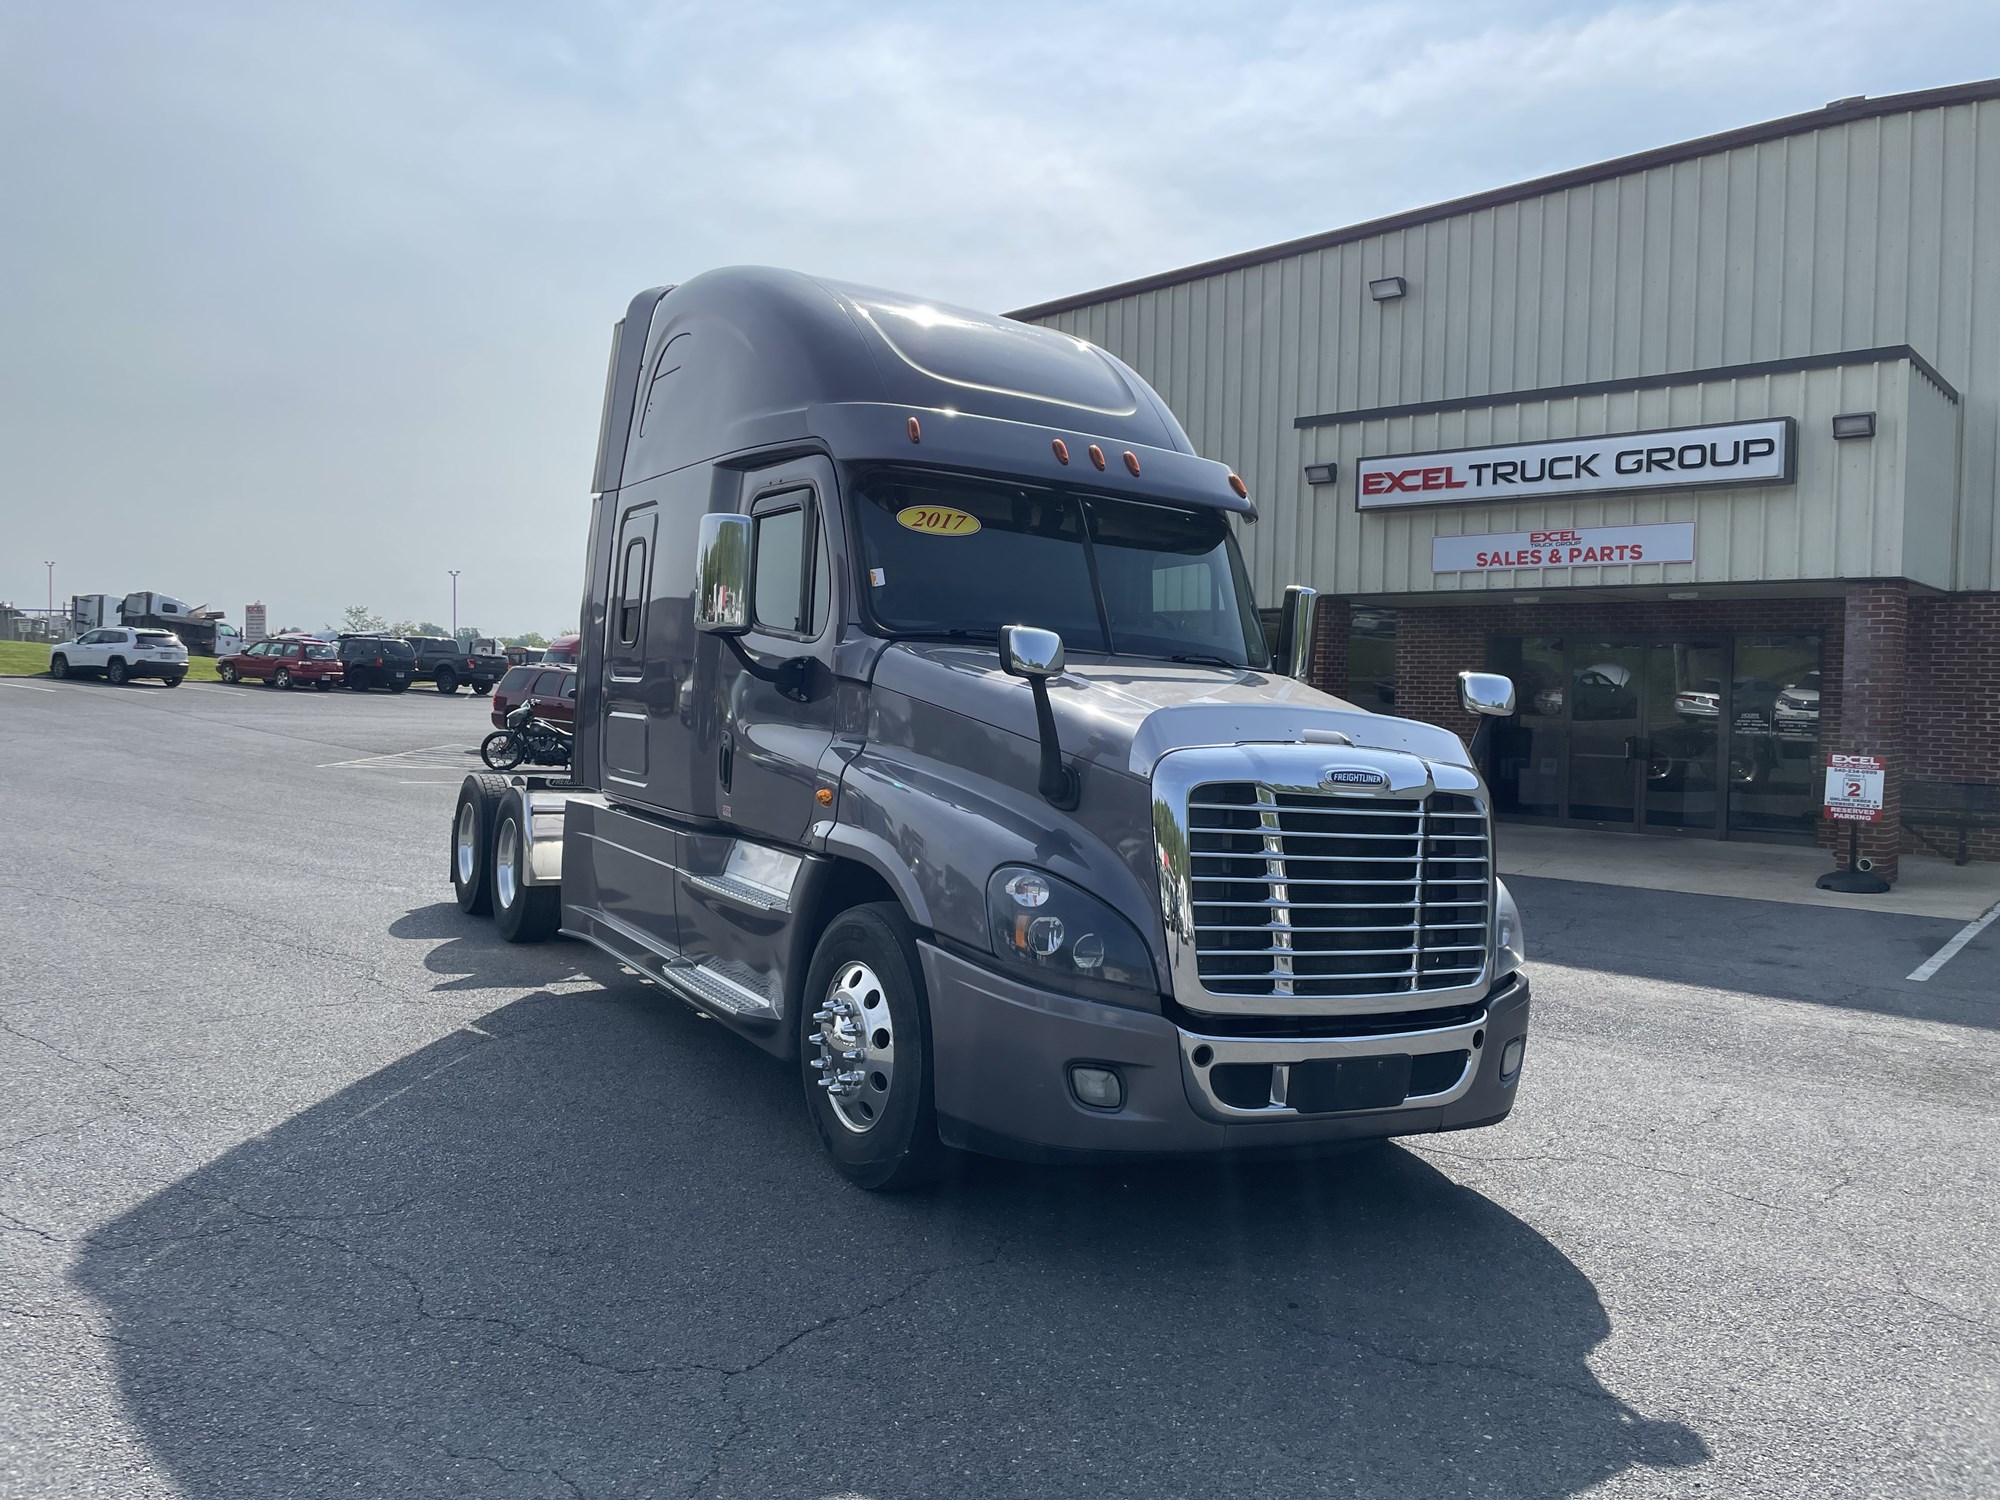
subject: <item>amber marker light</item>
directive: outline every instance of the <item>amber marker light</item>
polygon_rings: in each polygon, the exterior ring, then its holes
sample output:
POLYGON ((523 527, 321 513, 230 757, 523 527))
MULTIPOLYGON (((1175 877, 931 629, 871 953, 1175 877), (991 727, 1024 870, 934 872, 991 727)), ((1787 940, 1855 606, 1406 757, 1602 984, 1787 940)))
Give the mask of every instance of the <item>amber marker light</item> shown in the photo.
POLYGON ((1141 471, 1140 460, 1133 451, 1127 450, 1122 455, 1124 463, 1130 473, 1135 477, 1139 475, 1141 471))
POLYGON ((1052 450, 1058 462, 1063 465, 1067 466, 1070 460, 1067 445, 1061 438, 1052 439, 1052 450))
POLYGON ((1248 493, 1247 486, 1240 476, 1232 472, 1228 477, 1228 482, 1231 489, 1239 498, 1248 499, 1248 493))
POLYGON ((833 793, 831 788, 821 787, 816 790, 815 799, 819 806, 830 806, 833 800, 833 793))
POLYGON ((1106 467, 1106 461, 1101 448, 1094 444, 1088 447, 1088 454, 1096 469, 1103 471, 1106 467))
POLYGON ((918 417, 912 416, 908 420, 908 433, 911 443, 921 443, 921 429, 918 417))

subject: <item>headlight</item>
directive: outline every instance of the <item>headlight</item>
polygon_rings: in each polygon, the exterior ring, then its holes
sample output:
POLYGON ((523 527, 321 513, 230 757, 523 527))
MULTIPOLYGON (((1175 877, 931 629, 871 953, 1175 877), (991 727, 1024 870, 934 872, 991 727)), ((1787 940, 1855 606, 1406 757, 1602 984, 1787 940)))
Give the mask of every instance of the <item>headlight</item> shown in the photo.
POLYGON ((1496 922, 1498 957, 1496 977, 1504 976, 1523 967, 1525 962, 1525 943, 1521 918, 1517 905, 1503 881, 1496 882, 1498 893, 1496 922))
POLYGON ((1086 993, 1109 987, 1157 994, 1158 986, 1150 954, 1138 932, 1108 905, 1068 882, 1025 866, 1002 866, 989 879, 987 894, 990 937, 995 955, 1004 962, 1030 970, 1050 985, 1086 993))

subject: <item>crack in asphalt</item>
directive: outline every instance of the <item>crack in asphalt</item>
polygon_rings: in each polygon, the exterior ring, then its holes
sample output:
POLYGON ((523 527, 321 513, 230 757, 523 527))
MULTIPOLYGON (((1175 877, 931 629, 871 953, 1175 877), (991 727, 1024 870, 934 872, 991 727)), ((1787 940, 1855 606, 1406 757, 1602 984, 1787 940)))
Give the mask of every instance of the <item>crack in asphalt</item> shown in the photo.
POLYGON ((729 1451, 752 1427, 744 1403, 733 1395, 730 1388, 733 1381, 762 1369, 804 1340, 824 1332, 869 1317, 904 1300, 948 1273, 978 1270, 996 1264, 1015 1236, 1003 1236, 987 1254, 977 1259, 933 1267, 917 1273, 896 1290, 859 1308, 821 1318, 788 1336, 750 1363, 722 1370, 721 1396, 735 1411, 735 1426, 711 1450, 709 1463, 704 1473, 681 1492, 685 1500, 691 1500, 717 1481, 729 1451))

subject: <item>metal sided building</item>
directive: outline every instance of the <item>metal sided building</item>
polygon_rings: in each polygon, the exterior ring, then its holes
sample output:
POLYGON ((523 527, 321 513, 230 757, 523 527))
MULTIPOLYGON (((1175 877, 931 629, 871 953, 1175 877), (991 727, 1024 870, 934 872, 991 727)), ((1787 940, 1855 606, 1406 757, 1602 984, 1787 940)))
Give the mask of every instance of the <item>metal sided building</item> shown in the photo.
POLYGON ((1083 336, 1128 361, 1164 395, 1201 451, 1237 466, 1263 513, 1241 536, 1261 597, 1302 581, 1322 591, 1315 665, 1320 684, 1355 701, 1470 732, 1455 696, 1455 671, 1485 664, 1515 677, 1521 710, 1495 737, 1487 772, 1501 816, 1644 832, 1833 842, 1820 810, 1829 755, 1878 755, 1887 766, 1885 815, 1863 830, 1862 854, 1893 879, 1899 849, 1926 843, 2000 858, 2000 831, 1979 823, 2000 792, 2000 80, 1858 100, 1025 309, 1014 315, 1083 336))

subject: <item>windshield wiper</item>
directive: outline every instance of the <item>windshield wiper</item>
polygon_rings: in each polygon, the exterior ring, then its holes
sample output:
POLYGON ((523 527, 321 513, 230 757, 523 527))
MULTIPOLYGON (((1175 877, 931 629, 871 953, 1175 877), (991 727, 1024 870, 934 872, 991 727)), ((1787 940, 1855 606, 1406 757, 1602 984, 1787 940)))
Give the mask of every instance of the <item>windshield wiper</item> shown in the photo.
POLYGON ((1196 653, 1173 654, 1166 659, 1178 663, 1213 665, 1233 670, 1243 670, 1243 664, 1234 662, 1217 655, 1196 653))

